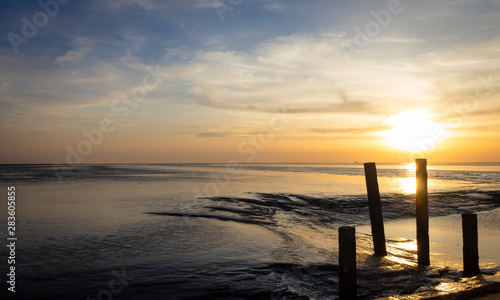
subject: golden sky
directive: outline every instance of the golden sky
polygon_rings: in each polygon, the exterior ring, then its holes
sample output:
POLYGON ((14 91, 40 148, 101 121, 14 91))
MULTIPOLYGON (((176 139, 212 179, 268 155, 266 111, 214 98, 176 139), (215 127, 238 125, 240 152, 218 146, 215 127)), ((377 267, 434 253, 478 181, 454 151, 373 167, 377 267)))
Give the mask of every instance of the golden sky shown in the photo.
POLYGON ((129 0, 125 1, 75 1, 44 7, 36 3, 8 2, 1 11, 0 70, 0 163, 111 163, 252 162, 410 162, 416 157, 425 157, 432 161, 500 161, 500 55, 500 1, 257 1, 165 1, 129 0), (47 18, 32 19, 39 11, 47 18))

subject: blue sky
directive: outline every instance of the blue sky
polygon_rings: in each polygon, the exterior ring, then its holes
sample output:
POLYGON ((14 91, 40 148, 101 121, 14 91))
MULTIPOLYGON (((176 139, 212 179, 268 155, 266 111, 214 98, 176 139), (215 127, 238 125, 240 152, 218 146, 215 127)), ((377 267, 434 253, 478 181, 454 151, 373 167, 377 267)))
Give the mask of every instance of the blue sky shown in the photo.
POLYGON ((286 111, 286 128, 273 133, 272 141, 254 147, 258 154, 252 162, 321 162, 367 160, 393 161, 402 154, 384 142, 384 132, 395 126, 387 121, 395 114, 417 109, 441 128, 447 128, 447 136, 435 150, 417 149, 436 160, 485 161, 499 160, 500 66, 498 51, 500 44, 500 1, 279 1, 221 0, 158 1, 146 0, 99 1, 40 1, 49 9, 45 12, 37 1, 3 1, 0 20, 2 30, 0 40, 0 137, 3 144, 0 163, 69 163, 68 154, 73 149, 81 159, 79 163, 129 162, 210 162, 245 161, 240 145, 269 127, 269 123, 278 112, 286 111), (115 130, 103 134, 98 143, 86 144, 89 139, 82 132, 94 132, 103 119, 111 120, 115 130), (146 78, 150 88, 140 102, 128 102, 128 113, 124 116, 125 97, 140 88, 146 78), (162 80, 156 81, 148 70, 158 70, 162 80), (36 32, 23 31, 27 19, 36 32), (471 143, 482 147, 471 148, 471 143))

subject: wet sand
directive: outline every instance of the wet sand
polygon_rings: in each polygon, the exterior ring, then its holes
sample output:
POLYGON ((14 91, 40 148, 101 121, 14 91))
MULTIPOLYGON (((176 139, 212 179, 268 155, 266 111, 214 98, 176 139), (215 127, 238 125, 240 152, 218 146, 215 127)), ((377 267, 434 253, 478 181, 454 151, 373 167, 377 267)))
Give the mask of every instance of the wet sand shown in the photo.
MULTIPOLYGON (((495 210, 478 213, 479 259, 481 274, 470 278, 462 278, 462 246, 461 215, 454 215, 443 217, 435 217, 429 219, 430 253, 431 266, 424 273, 435 281, 428 286, 423 286, 410 295, 401 295, 388 297, 383 299, 472 299, 477 296, 483 296, 487 294, 500 292, 500 209, 495 210)), ((385 221, 385 227, 387 246, 389 255, 385 259, 404 264, 416 266, 416 223, 415 219, 385 221)), ((357 232, 364 236, 371 233, 370 225, 357 226, 357 232)), ((488 299, 500 299, 499 294, 491 294, 488 299)))
POLYGON ((500 293, 495 293, 497 294, 494 294, 486 296, 478 297, 472 299, 476 300, 496 300, 500 299, 500 293))

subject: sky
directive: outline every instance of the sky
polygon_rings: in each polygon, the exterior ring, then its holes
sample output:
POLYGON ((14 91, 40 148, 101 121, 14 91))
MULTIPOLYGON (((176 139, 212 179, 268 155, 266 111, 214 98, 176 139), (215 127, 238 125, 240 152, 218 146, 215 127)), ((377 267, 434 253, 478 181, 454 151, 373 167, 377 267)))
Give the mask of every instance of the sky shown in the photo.
POLYGON ((500 161, 500 31, 500 0, 413 1, 409 0, 340 1, 212 0, 155 1, 151 0, 95 1, 60 0, 22 1, 7 0, 0 3, 0 163, 51 163, 74 164, 97 163, 261 163, 404 162, 423 157, 433 162, 483 162, 500 161))

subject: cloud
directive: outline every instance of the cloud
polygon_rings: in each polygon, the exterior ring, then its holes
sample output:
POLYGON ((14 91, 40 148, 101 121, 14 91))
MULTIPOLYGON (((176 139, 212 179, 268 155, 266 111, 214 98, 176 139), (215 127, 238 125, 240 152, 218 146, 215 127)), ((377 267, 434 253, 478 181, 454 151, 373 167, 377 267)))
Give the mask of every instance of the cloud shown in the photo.
MULTIPOLYGON (((494 73, 496 62, 500 62, 496 55, 499 42, 494 40, 468 47, 457 45, 438 51, 430 48, 426 42, 415 41, 414 45, 420 49, 418 55, 402 56, 380 62, 377 56, 361 56, 349 63, 338 46, 343 33, 333 31, 329 33, 313 34, 295 34, 269 39, 245 50, 207 50, 192 48, 185 45, 166 48, 161 67, 167 78, 148 101, 167 102, 171 99, 191 105, 228 112, 259 114, 269 114, 286 107, 289 114, 306 115, 338 115, 361 116, 369 115, 384 118, 388 115, 417 107, 427 107, 432 110, 452 105, 463 98, 466 93, 474 93, 474 79, 484 75, 493 74, 495 78, 500 78, 500 73, 494 73)), ((9 92, 6 99, 16 93, 16 103, 38 106, 57 103, 62 107, 92 108, 102 106, 108 108, 110 102, 135 86, 145 73, 145 64, 140 58, 129 53, 108 63, 96 56, 94 60, 87 59, 92 47, 83 38, 76 48, 55 59, 60 64, 87 61, 73 70, 48 70, 23 62, 25 70, 17 71, 15 67, 9 67, 9 59, 4 55, 5 66, 13 70, 9 79, 9 92)), ((141 43, 143 37, 134 35, 129 38, 141 43)), ((395 45, 408 43, 396 41, 395 45)), ((411 38, 406 42, 414 43, 411 38)))
POLYGON ((351 64, 346 60, 337 44, 342 35, 334 32, 329 34, 307 35, 294 35, 279 37, 257 45, 253 49, 246 51, 197 51, 185 56, 181 64, 172 63, 165 67, 177 83, 187 87, 196 103, 202 106, 220 109, 267 113, 286 106, 290 113, 342 113, 363 114, 386 113, 425 97, 434 87, 426 85, 415 79, 416 70, 403 66, 406 61, 398 61, 392 64, 379 64, 376 60, 363 58, 351 64), (391 103, 390 108, 381 110, 387 103, 391 103))
POLYGON ((197 134, 197 137, 202 138, 209 138, 226 137, 230 135, 230 133, 228 132, 201 132, 197 134))
POLYGON ((113 9, 118 9, 139 8, 148 11, 169 11, 176 10, 182 8, 193 9, 191 8, 200 9, 211 8, 224 6, 224 3, 220 0, 171 0, 167 1, 157 0, 123 0, 117 1, 109 0, 107 1, 102 1, 104 5, 108 8, 113 9))
MULTIPOLYGON (((343 102, 320 104, 308 104, 307 101, 293 101, 296 99, 289 99, 289 101, 275 101, 271 98, 267 101, 256 101, 255 97, 241 98, 233 102, 225 101, 226 97, 231 98, 234 94, 230 91, 226 91, 224 96, 218 96, 219 101, 214 99, 213 95, 214 91, 205 90, 197 90, 194 94, 196 99, 196 103, 203 106, 213 108, 251 112, 268 113, 272 113, 286 108, 287 114, 305 114, 309 113, 316 114, 328 114, 351 113, 358 114, 372 113, 376 110, 371 107, 369 103, 363 101, 343 102), (254 99, 253 103, 250 99, 254 99)), ((339 98, 333 95, 332 102, 339 98)), ((267 99, 262 94, 263 99, 267 99)))
POLYGON ((286 4, 280 1, 274 1, 271 3, 266 4, 262 7, 266 10, 272 11, 278 13, 280 13, 284 11, 288 8, 288 4, 286 4))
POLYGON ((373 39, 372 43, 386 43, 405 44, 410 44, 421 43, 425 42, 425 40, 416 38, 415 37, 411 38, 407 38, 395 36, 388 36, 384 35, 373 39))
POLYGON ((379 132, 388 130, 392 128, 392 126, 390 125, 374 125, 372 126, 365 127, 345 128, 317 128, 311 129, 312 132, 321 133, 321 134, 338 133, 348 133, 355 134, 364 133, 379 132))
POLYGON ((115 1, 109 0, 104 2, 107 7, 116 9, 124 7, 128 7, 133 6, 139 7, 145 10, 153 10, 166 7, 165 6, 165 5, 160 2, 153 0, 125 0, 115 1))
POLYGON ((223 4, 220 0, 197 0, 194 6, 198 8, 213 8, 220 7, 224 6, 224 2, 223 4))
MULTIPOLYGON (((358 115, 371 114, 386 115, 416 106, 437 107, 441 104, 450 105, 464 93, 470 93, 474 91, 473 79, 483 75, 497 74, 496 67, 500 62, 497 52, 500 42, 495 36, 479 43, 465 40, 452 42, 446 48, 435 48, 432 42, 419 35, 385 32, 348 61, 339 45, 348 38, 341 29, 328 31, 279 35, 273 38, 259 39, 251 47, 230 49, 226 40, 214 38, 212 44, 203 43, 203 48, 176 42, 168 45, 160 62, 170 77, 157 91, 157 100, 174 98, 223 111, 236 111, 254 113, 271 113, 278 108, 287 107, 290 114, 347 114, 358 115)), ((107 58, 96 46, 103 42, 98 39, 91 43, 85 37, 75 38, 72 49, 53 59, 60 66, 70 65, 74 70, 50 70, 50 74, 38 66, 28 67, 22 72, 13 72, 12 87, 19 89, 23 84, 28 92, 23 92, 19 98, 28 101, 40 100, 82 106, 103 102, 103 95, 119 95, 120 91, 136 84, 138 73, 142 74, 147 61, 154 61, 154 58, 140 56, 137 51, 147 45, 162 42, 150 38, 145 32, 138 30, 120 34, 125 42, 108 41, 105 46, 110 53, 117 53, 116 57, 107 58), (15 74, 35 74, 24 79, 15 74)), ((128 0, 117 2, 106 1, 106 5, 118 7, 135 6, 150 10, 162 9, 163 2, 142 0, 128 0)), ((218 1, 188 1, 192 7, 213 7, 218 1)), ((276 8, 285 2, 266 3, 267 9, 276 8)), ((183 6, 182 1, 174 1, 171 7, 183 6)), ((211 36, 201 36, 200 41, 209 41, 211 36)))
POLYGON ((81 48, 74 50, 70 50, 68 51, 63 55, 56 58, 55 61, 58 64, 63 64, 81 61, 89 51, 89 48, 85 47, 81 47, 81 48))
MULTIPOLYGON (((439 114, 461 104, 468 95, 473 95, 481 76, 500 78, 500 73, 495 68, 498 59, 496 54, 500 41, 493 39, 466 47, 461 43, 453 44, 444 49, 435 49, 426 40, 393 36, 385 37, 385 42, 393 44, 392 48, 412 46, 413 52, 393 57, 369 50, 370 55, 361 55, 349 63, 337 46, 343 36, 339 31, 319 34, 296 34, 269 39, 246 51, 196 51, 184 56, 182 65, 174 63, 166 67, 176 83, 187 88, 194 102, 203 107, 239 114, 269 114, 286 107, 288 114, 304 116, 317 115, 360 117, 368 115, 376 122, 383 122, 388 116, 410 109, 422 109, 436 115, 436 121, 452 123, 457 112, 447 115, 445 121, 439 114)), ((387 130, 389 127, 358 127, 350 123, 344 128, 316 128, 311 131, 318 133, 361 133, 387 130)), ((489 111, 492 117, 496 114, 487 108, 493 107, 498 95, 493 94, 488 101, 483 101, 478 111, 469 113, 462 120, 464 126, 473 121, 475 114, 489 111)))
POLYGON ((344 94, 333 88, 326 86, 321 88, 324 90, 315 91, 310 87, 315 84, 295 80, 289 83, 277 83, 273 86, 263 88, 259 88, 260 84, 256 84, 254 89, 250 88, 243 90, 234 89, 229 87, 213 88, 215 87, 195 87, 191 91, 197 103, 202 106, 215 108, 237 110, 245 110, 257 112, 271 112, 284 107, 288 108, 289 113, 329 113, 356 112, 371 111, 371 105, 366 101, 345 98, 344 94))

